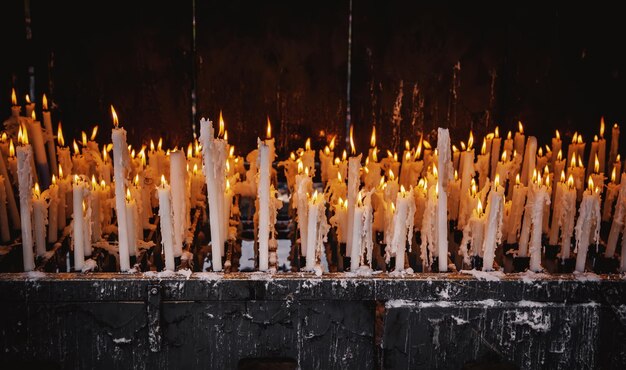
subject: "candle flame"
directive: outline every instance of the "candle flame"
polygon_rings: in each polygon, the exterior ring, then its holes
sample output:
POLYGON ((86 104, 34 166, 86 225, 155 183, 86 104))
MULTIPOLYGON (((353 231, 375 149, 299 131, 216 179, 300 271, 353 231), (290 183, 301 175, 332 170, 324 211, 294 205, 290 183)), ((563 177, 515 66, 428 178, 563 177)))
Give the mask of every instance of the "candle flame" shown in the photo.
POLYGON ((489 133, 484 137, 488 140, 493 140, 494 136, 494 135, 493 131, 492 133, 489 133))
POLYGON ((269 117, 269 116, 267 116, 267 120, 266 137, 268 139, 269 139, 273 136, 271 135, 272 133, 271 123, 269 117))
POLYGON ((416 150, 415 159, 418 159, 421 155, 423 144, 423 137, 421 137, 416 150))
POLYGON ((80 178, 79 176, 75 174, 73 180, 74 180, 74 184, 78 184, 80 182, 80 178))
POLYGON ((132 200, 131 194, 129 188, 127 188, 126 191, 126 202, 131 202, 132 200))
POLYGON ((576 167, 576 155, 575 153, 572 157, 571 161, 570 162, 570 167, 576 167))
POLYGON ((598 136, 596 135, 594 135, 594 140, 593 141, 597 143, 598 141, 598 136))
POLYGON ((136 174, 133 180, 133 183, 135 186, 139 186, 139 178, 138 174, 136 174))
POLYGON ((555 131, 555 136, 557 140, 558 140, 562 139, 560 137, 560 133, 558 129, 556 130, 555 131))
POLYGON ((153 152, 154 152, 155 148, 154 142, 151 138, 150 141, 150 151, 153 152))
POLYGON ((7 134, 5 133, 7 132, 3 132, 1 136, 0 134, 0 142, 5 143, 6 143, 6 142, 8 138, 7 134))
POLYGON ((335 142, 337 135, 334 135, 329 144, 329 147, 331 151, 333 151, 335 147, 335 142))
POLYGON ((504 162, 505 162, 507 158, 507 153, 505 149, 502 153, 501 157, 501 161, 504 162))
POLYGON ((393 171, 390 168, 389 171, 389 176, 388 174, 389 180, 393 181, 395 180, 395 176, 393 171))
POLYGON ((599 173, 600 164, 599 161, 597 153, 595 154, 594 167, 594 173, 599 173))
POLYGON ((301 160, 299 158, 297 161, 297 170, 298 174, 301 174, 303 171, 303 164, 301 160))
POLYGON ((9 142, 9 157, 11 157, 11 158, 15 156, 15 149, 14 144, 12 139, 10 139, 9 142))
MULTIPOLYGON (((372 151, 372 159, 374 162, 378 162, 377 154, 378 150, 377 148, 373 148, 372 151)), ((365 158, 368 159, 370 158, 365 158)))
POLYGON ((103 178, 100 183, 100 187, 103 189, 105 189, 106 185, 106 183, 103 178))
POLYGON ((435 186, 435 191, 437 197, 439 194, 438 195, 439 191, 439 183, 437 182, 435 186))
POLYGON ((574 180, 572 174, 570 174, 568 178, 567 183, 569 189, 573 189, 574 187, 574 180))
POLYGON ((477 186, 475 181, 472 177, 470 189, 470 193, 472 197, 475 197, 477 193, 477 186))
POLYGON ((613 167, 611 175, 611 182, 615 183, 616 177, 616 169, 617 168, 613 167))
POLYGON ((578 157, 578 167, 583 167, 582 158, 582 157, 580 154, 578 157))
POLYGON ((536 179, 537 180, 537 184, 538 186, 542 186, 542 176, 538 175, 536 179))
POLYGON ((408 151, 406 152, 405 153, 404 158, 405 162, 406 162, 410 161, 411 155, 412 154, 408 151))
POLYGON ((350 127, 349 138, 351 150, 351 154, 354 155, 356 154, 355 146, 353 136, 353 126, 351 125, 350 127))
MULTIPOLYGON (((26 126, 21 125, 22 136, 21 134, 22 142, 20 142, 24 145, 28 145, 29 143, 29 139, 27 130, 26 126)), ((19 141, 19 131, 18 133, 18 143, 19 141)))
POLYGON ((423 140, 423 143, 424 149, 431 149, 432 147, 430 143, 426 140, 423 140))
POLYGON ((308 137, 305 143, 305 149, 306 151, 310 151, 311 149, 311 139, 309 138, 308 137))
POLYGON ((459 151, 457 147, 454 145, 452 145, 452 149, 453 153, 455 153, 459 151))
POLYGON ((15 106, 17 105, 17 100, 16 93, 14 88, 12 88, 11 99, 12 105, 15 106))
POLYGON ((35 182, 34 189, 33 188, 33 193, 35 197, 35 198, 39 199, 39 198, 41 194, 40 188, 38 182, 35 182))
POLYGON ((577 140, 578 134, 579 133, 575 132, 572 138, 572 142, 573 144, 577 143, 577 140))
POLYGON ((187 157, 187 159, 191 159, 193 155, 193 148, 191 143, 189 143, 188 146, 186 155, 187 157))
POLYGON ((482 215, 483 211, 483 208, 482 203, 479 198, 478 200, 476 209, 477 213, 478 216, 482 215))
POLYGON ((91 179, 92 187, 95 189, 96 188, 98 184, 95 178, 95 174, 94 176, 93 174, 91 179))
POLYGON ((496 174, 495 177, 494 184, 496 189, 497 189, 500 183, 500 178, 499 174, 496 174))
POLYGON ((497 125, 494 132, 495 136, 495 138, 499 138, 499 128, 497 125))
POLYGON ((370 141, 370 146, 372 147, 376 147, 376 127, 374 126, 372 126, 372 131, 370 141))
POLYGON ((397 152, 394 152, 393 157, 394 161, 397 162, 398 162, 398 157, 397 152))
POLYGON ((396 207, 394 203, 392 202, 391 201, 390 208, 392 213, 395 213, 396 209, 396 207))
POLYGON ((324 149, 324 153, 326 156, 330 155, 330 148, 327 146, 325 146, 324 149))
POLYGON ((164 139, 160 138, 159 139, 157 146, 157 150, 160 151, 162 150, 163 140, 164 139))
POLYGON ((406 192, 405 187, 402 185, 401 184, 400 191, 403 197, 404 195, 405 197, 406 192))
POLYGON ((305 175, 309 176, 309 168, 308 166, 304 168, 304 171, 305 175))
POLYGON ((230 147, 229 152, 229 156, 230 158, 234 158, 235 147, 234 145, 230 147))
POLYGON ((520 185, 520 177, 519 173, 517 174, 516 175, 515 180, 515 184, 518 185, 520 185))
POLYGON ((410 151, 410 144, 409 140, 405 140, 405 149, 406 151, 410 151))
POLYGON ((583 138, 581 134, 579 134, 577 138, 577 142, 578 144, 582 144, 583 142, 583 138))
POLYGON ((601 138, 605 137, 604 136, 605 128, 605 121, 603 116, 602 115, 600 125, 600 129, 599 133, 601 138))
MULTIPOLYGON (((343 182, 341 173, 339 171, 337 174, 337 179, 339 182, 343 182)), ((382 176, 381 179, 382 180, 383 180, 382 176)))
POLYGON ((91 141, 95 141, 98 131, 98 125, 95 125, 92 130, 92 132, 90 138, 91 141))
POLYGON ((617 162, 621 162, 621 155, 619 154, 618 153, 615 161, 617 162))
POLYGON ((507 140, 511 140, 512 138, 512 132, 510 131, 508 131, 507 136, 507 140))
POLYGON ((226 179, 225 188, 227 192, 230 191, 230 183, 229 179, 226 179))
POLYGON ((219 118, 219 126, 218 137, 222 137, 224 135, 225 129, 225 124, 223 118, 222 112, 220 109, 219 118))
POLYGON ((313 202, 316 202, 317 200, 318 194, 317 190, 315 190, 313 195, 311 199, 312 199, 313 202))
POLYGON ((537 176, 538 176, 536 168, 534 170, 533 168, 532 180, 530 181, 534 181, 533 182, 537 180, 537 176))
POLYGON ((26 102, 26 103, 30 104, 31 102, 29 94, 26 94, 25 98, 26 102))
POLYGON ((518 131, 520 134, 524 134, 524 130, 523 125, 521 121, 518 121, 518 131))
POLYGON ((481 155, 485 155, 486 153, 486 140, 484 137, 483 140, 481 148, 481 155))
POLYGON ((48 109, 48 103, 47 98, 45 93, 43 94, 42 103, 42 107, 44 111, 47 111, 48 109))
POLYGON ((75 155, 79 155, 80 153, 80 151, 77 143, 76 140, 73 140, 73 147, 75 155))
POLYGON ((465 144, 462 140, 460 143, 461 149, 462 151, 466 151, 466 149, 467 149, 465 144))
POLYGON ((344 149, 342 153, 342 159, 344 162, 347 158, 347 151, 344 149))
POLYGON ((565 183, 566 179, 565 171, 563 170, 562 169, 560 176, 560 182, 565 183))
POLYGON ((36 114, 34 109, 31 113, 31 119, 34 121, 36 121, 36 114))
POLYGON ((56 181, 56 176, 53 174, 51 179, 52 185, 56 185, 57 179, 56 181))
POLYGON ((589 176, 588 181, 588 189, 593 190, 594 188, 594 182, 591 176, 589 176))
POLYGON ((167 182, 163 173, 161 176, 161 180, 160 184, 162 188, 163 187, 168 184, 167 183, 167 182))
MULTIPOLYGON (((227 173, 230 172, 230 163, 227 159, 225 163, 227 173)), ((193 176, 197 174, 197 164, 194 164, 193 176)))
POLYGON ((378 185, 379 188, 384 189, 385 185, 386 187, 385 178, 383 177, 381 177, 378 185))
POLYGON ((538 155, 539 157, 543 157, 543 148, 540 147, 538 150, 538 155))
POLYGON ((545 176, 545 181, 546 187, 550 187, 550 176, 548 175, 545 176))
POLYGON ((438 171, 437 166, 433 164, 433 175, 436 177, 438 177, 438 171))
MULTIPOLYGON (((198 169, 198 165, 196 164, 198 163, 194 164, 193 171, 193 175, 197 175, 198 169)), ((226 162, 226 163, 228 167, 228 162, 226 162)))
POLYGON ((294 152, 291 152, 290 155, 290 159, 293 161, 297 160, 296 159, 294 152))
POLYGON ((425 182, 423 178, 419 178, 421 179, 418 182, 418 186, 419 188, 423 188, 425 191, 426 187, 425 182))
POLYGON ((63 176, 63 169, 61 164, 58 165, 59 178, 63 178, 64 174, 63 176))
POLYGON ((560 148, 557 154, 557 161, 561 161, 562 159, 562 151, 560 148))
POLYGON ((87 144, 87 136, 85 132, 83 131, 81 131, 81 144, 84 146, 88 145, 87 144))
POLYGON ((458 180, 458 172, 455 168, 454 173, 454 179, 455 181, 458 180))
POLYGON ((110 105, 110 108, 113 122, 114 126, 114 128, 118 128, 119 122, 118 116, 113 105, 110 105))

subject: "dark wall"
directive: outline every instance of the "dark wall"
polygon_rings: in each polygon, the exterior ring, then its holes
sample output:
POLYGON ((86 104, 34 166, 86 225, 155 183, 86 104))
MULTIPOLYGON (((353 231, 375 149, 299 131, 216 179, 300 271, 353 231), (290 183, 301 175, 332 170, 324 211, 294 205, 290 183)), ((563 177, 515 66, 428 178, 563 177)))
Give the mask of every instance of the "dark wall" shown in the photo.
MULTIPOLYGON (((99 122, 107 135, 111 126, 108 105, 114 103, 133 143, 164 135, 168 145, 182 144, 192 138, 192 87, 197 84, 197 115, 215 118, 222 108, 231 139, 238 148, 249 150, 264 131, 266 115, 271 119, 281 148, 294 149, 302 145, 307 136, 345 135, 349 1, 286 2, 197 1, 195 50, 192 23, 192 0, 182 2, 97 2, 79 6, 79 17, 70 15, 70 5, 39 1, 31 3, 32 41, 25 40, 24 3, 16 0, 3 4, 2 45, 5 50, 0 77, 0 111, 8 116, 10 87, 15 85, 22 100, 27 90, 27 66, 34 64, 38 102, 43 91, 48 93, 56 105, 56 116, 74 134, 99 122)), ((596 131, 602 114, 610 124, 626 120, 626 58, 622 49, 626 42, 619 11, 605 7, 521 7, 510 10, 510 6, 434 6, 402 1, 355 1, 353 5, 352 54, 352 116, 360 149, 367 146, 372 124, 376 124, 382 147, 397 147, 405 137, 415 141, 422 130, 430 134, 438 125, 451 127, 454 141, 465 140, 470 126, 480 135, 499 125, 504 134, 521 119, 529 132, 545 143, 556 128, 570 135, 576 130, 584 132, 588 141, 596 131), (400 102, 399 119, 393 120, 394 103, 400 102), (453 72, 458 61, 461 69, 453 72)))

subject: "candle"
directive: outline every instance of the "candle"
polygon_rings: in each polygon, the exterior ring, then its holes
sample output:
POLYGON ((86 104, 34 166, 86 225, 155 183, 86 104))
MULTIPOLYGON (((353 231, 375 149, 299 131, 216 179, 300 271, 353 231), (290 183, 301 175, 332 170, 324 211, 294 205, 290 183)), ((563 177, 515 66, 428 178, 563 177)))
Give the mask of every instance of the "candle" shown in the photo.
POLYGON ((487 207, 487 222, 485 225, 485 236, 482 248, 483 252, 483 271, 489 271, 493 270, 493 264, 495 256, 495 252, 497 245, 500 241, 502 233, 503 204, 504 194, 504 189, 500 185, 500 178, 498 174, 496 175, 493 188, 489 195, 489 201, 487 207))
POLYGON ((352 257, 353 237, 355 234, 353 228, 355 224, 360 224, 360 222, 355 222, 355 211, 357 200, 357 195, 360 186, 359 173, 361 157, 362 155, 355 156, 355 150, 353 136, 353 128, 351 125, 350 132, 350 142, 352 155, 349 159, 348 164, 348 188, 347 192, 348 208, 348 233, 347 231, 348 238, 346 248, 346 254, 352 257))
POLYGON ((34 157, 39 178, 42 183, 43 189, 48 189, 50 182, 50 173, 47 161, 43 135, 41 123, 36 120, 34 109, 31 114, 31 120, 28 120, 28 132, 33 143, 34 157))
MULTIPOLYGON (((605 258, 613 258, 620 232, 622 232, 624 227, 624 220, 626 208, 626 186, 619 185, 619 191, 616 202, 614 216, 612 219, 611 227, 606 245, 605 254, 605 258)), ((626 172, 621 174, 622 179, 621 184, 625 184, 626 178, 626 172)), ((622 249, 622 253, 624 253, 624 249, 622 249)))
POLYGON ((91 195, 89 198, 90 222, 90 238, 88 241, 94 242, 98 242, 101 238, 102 232, 102 222, 101 201, 103 188, 97 182, 94 176, 92 174, 91 183, 91 195))
POLYGON ((79 176, 75 175, 73 185, 73 218, 72 239, 74 251, 74 269, 77 271, 81 271, 84 265, 85 256, 89 254, 87 249, 89 244, 89 252, 90 252, 90 241, 85 240, 85 233, 84 229, 88 227, 85 223, 83 211, 85 197, 88 193, 83 180, 79 176))
POLYGON ((405 142, 405 149, 402 158, 399 177, 399 183, 407 188, 413 185, 410 182, 410 173, 412 165, 412 152, 410 148, 410 144, 407 139, 405 142))
POLYGON ((537 183, 532 185, 532 198, 531 221, 532 233, 531 233, 529 250, 530 254, 530 271, 538 272, 542 270, 541 263, 541 259, 542 247, 541 243, 543 222, 545 206, 546 204, 550 204, 550 196, 546 185, 542 184, 542 176, 537 173, 537 183))
MULTIPOLYGON (((621 158, 619 153, 616 157, 616 159, 613 163, 613 168, 616 172, 616 174, 620 174, 621 172, 621 158)), ((619 176, 616 179, 616 183, 620 184, 621 183, 620 179, 621 180, 619 176)))
MULTIPOLYGON (((518 121, 518 132, 515 133, 513 145, 515 146, 512 149, 516 151, 518 153, 524 153, 525 142, 525 138, 522 121, 518 121)), ((526 186, 528 184, 522 180, 522 181, 526 186)))
POLYGON ((26 102, 25 106, 26 116, 27 117, 31 117, 33 110, 34 112, 35 107, 35 103, 33 102, 31 102, 29 94, 26 94, 25 98, 26 102))
POLYGON ((337 238, 340 243, 346 243, 347 239, 347 200, 343 200, 340 196, 335 204, 334 202, 333 209, 334 214, 330 219, 331 225, 336 228, 337 234, 337 238))
POLYGON ((620 185, 616 183, 616 177, 617 175, 614 167, 611 174, 611 180, 607 186, 607 191, 606 196, 603 207, 602 214, 602 221, 608 222, 611 218, 613 213, 613 204, 615 203, 620 187, 620 185))
POLYGON ((579 208, 579 215, 576 224, 576 243, 577 253, 575 270, 579 272, 584 272, 587 258, 587 253, 590 241, 597 242, 599 237, 599 231, 601 218, 600 211, 600 201, 599 188, 595 187, 593 180, 589 178, 588 190, 584 192, 582 201, 579 208), (594 232, 592 233, 592 227, 594 232))
POLYGON ((3 243, 8 243, 11 239, 9 224, 8 220, 7 203, 7 196, 5 182, 4 177, 0 174, 0 238, 3 243))
MULTIPOLYGON (((175 151, 170 153, 170 175, 172 206, 174 241, 174 257, 178 257, 182 255, 182 251, 186 233, 187 202, 185 192, 186 184, 186 165, 184 153, 181 151, 175 151)), ((222 228, 218 223, 218 228, 222 228)), ((218 209, 218 218, 220 214, 218 209)))
POLYGON ((325 222, 325 202, 324 197, 320 195, 319 196, 316 190, 308 202, 308 225, 306 262, 305 269, 313 272, 317 265, 319 267, 321 252, 323 248, 323 239, 325 239, 325 235, 320 239, 318 234, 323 231, 322 222, 325 222))
POLYGON ((521 176, 521 180, 524 185, 528 185, 530 179, 536 166, 537 141, 536 137, 530 136, 526 145, 525 153, 523 158, 523 162, 521 176))
POLYGON ((576 211, 576 191, 573 177, 570 175, 567 181, 567 186, 562 188, 561 203, 559 207, 560 218, 559 223, 562 229, 561 234, 561 251, 560 255, 562 259, 568 259, 570 256, 571 245, 574 229, 574 222, 576 211))
POLYGON ((171 271, 175 271, 174 253, 173 246, 174 241, 173 232, 173 222, 171 206, 171 193, 170 186, 168 185, 164 175, 161 175, 161 183, 157 188, 157 193, 159 201, 159 213, 161 234, 161 238, 165 259, 165 269, 171 271))
POLYGON ((57 170, 58 168, 56 152, 56 147, 54 141, 54 137, 52 129, 52 123, 51 114, 48 108, 48 103, 46 95, 44 93, 42 102, 43 112, 42 111, 46 140, 46 144, 49 160, 50 158, 50 167, 54 175, 58 176, 57 170))
POLYGON ((612 164, 616 159, 618 155, 619 143, 619 139, 620 131, 619 127, 617 123, 615 123, 612 128, 611 135, 611 141, 609 159, 609 160, 612 164))
POLYGON ((598 147, 597 151, 599 160, 600 168, 600 172, 603 173, 605 172, 606 154, 606 141, 604 137, 605 126, 604 117, 602 117, 601 120, 599 135, 598 147))
POLYGON ((562 229, 560 221, 562 218, 562 198, 567 188, 565 177, 565 173, 563 170, 560 175, 560 181, 556 184, 554 193, 554 197, 552 199, 553 208, 551 221, 550 225, 549 236, 549 245, 557 245, 559 236, 559 231, 562 229))
POLYGON ((259 155, 258 158, 259 173, 258 196, 259 209, 258 213, 259 217, 258 237, 259 255, 259 270, 266 271, 269 269, 269 247, 270 225, 270 171, 271 165, 270 152, 270 148, 267 142, 259 139, 258 144, 259 155))
POLYGON ((111 110, 114 126, 112 130, 112 137, 114 160, 115 198, 115 204, 118 228, 118 235, 120 266, 121 271, 126 273, 130 268, 129 250, 128 239, 129 241, 128 224, 125 201, 126 189, 126 179, 129 160, 126 139, 126 131, 122 128, 118 127, 119 124, 117 115, 113 106, 111 104, 111 110))
POLYGON ((461 181, 459 211, 457 229, 461 230, 464 228, 472 208, 468 206, 468 200, 471 181, 475 173, 473 165, 474 159, 474 151, 469 145, 467 150, 462 152, 460 161, 461 177, 461 181))
POLYGON ((600 168, 599 163, 598 149, 599 145, 598 136, 594 136, 594 139, 591 145, 591 149, 588 161, 588 165, 586 168, 586 178, 587 178, 591 175, 594 170, 597 172, 600 168), (598 165, 594 166, 597 161, 598 165))
POLYGON ((381 177, 381 164, 376 161, 376 156, 375 151, 371 159, 366 157, 366 165, 364 168, 365 177, 364 180, 364 185, 366 189, 370 190, 376 187, 380 181, 381 177))
MULTIPOLYGON (((333 156, 328 146, 325 146, 324 149, 319 151, 320 162, 321 178, 323 184, 326 184, 331 178, 327 175, 329 174, 329 170, 332 165, 333 156)), ((285 171, 287 171, 287 167, 285 167, 285 171)))
POLYGON ((20 144, 17 148, 17 167, 19 190, 20 210, 22 237, 23 263, 24 271, 32 271, 35 267, 33 252, 33 235, 31 215, 29 211, 32 205, 31 188, 32 190, 33 177, 31 164, 32 156, 32 148, 28 141, 28 135, 24 132, 26 128, 20 125, 18 136, 18 143, 20 144))
POLYGON ((479 174, 479 186, 482 187, 485 185, 487 177, 489 176, 489 171, 490 157, 486 150, 487 146, 486 143, 486 139, 483 139, 483 143, 481 147, 481 153, 477 156, 477 160, 474 167, 479 174))
MULTIPOLYGON (((6 202, 5 206, 7 209, 9 217, 10 215, 11 225, 16 229, 20 229, 20 216, 18 208, 16 203, 13 189, 6 166, 4 160, 3 155, 0 151, 0 175, 2 179, 2 183, 1 186, 3 186, 6 197, 5 202, 6 202)), ((15 151, 11 140, 10 148, 11 152, 15 151)))
POLYGON ((309 169, 308 167, 303 170, 303 163, 298 159, 298 173, 296 176, 296 186, 294 194, 294 206, 296 207, 297 217, 297 224, 300 235, 301 256, 306 256, 308 251, 308 211, 307 194, 309 194, 313 191, 312 180, 309 174, 309 169))
MULTIPOLYGON (((551 149, 552 153, 561 153, 560 158, 557 159, 560 160, 562 159, 562 141, 560 136, 560 132, 557 130, 555 130, 555 135, 556 136, 551 139, 552 148, 551 149)), ((551 159, 552 164, 552 168, 555 169, 557 158, 553 155, 551 159)), ((559 173, 561 172, 555 170, 554 173, 559 173)))
POLYGON ((51 184, 48 190, 45 191, 49 202, 48 209, 48 214, 47 218, 48 222, 47 235, 47 239, 48 243, 53 243, 57 241, 58 233, 58 211, 59 199, 58 195, 59 187, 57 183, 56 177, 53 173, 51 180, 51 184))
POLYGON ((46 234, 47 212, 47 201, 45 196, 42 196, 38 183, 35 183, 33 191, 33 197, 32 201, 33 209, 34 235, 34 239, 37 256, 43 256, 46 252, 46 234))
MULTIPOLYGON (((460 154, 461 154, 457 147, 454 145, 452 145, 453 159, 453 166, 455 171, 459 171, 460 170, 459 165, 460 167, 460 154)), ((418 157, 416 154, 416 158, 418 157)), ((418 148, 419 150, 419 145, 418 148)))
MULTIPOLYGON (((491 149, 490 156, 491 154, 490 165, 490 178, 495 178, 497 165, 500 158, 501 138, 499 135, 499 127, 495 127, 494 136, 492 140, 491 149)), ((506 178, 501 176, 501 181, 506 181, 506 178)))
POLYGON ((459 178, 458 173, 455 169, 454 174, 454 180, 449 183, 448 188, 448 201, 449 205, 448 210, 448 219, 456 221, 458 218, 459 205, 460 197, 461 181, 459 178))
POLYGON ((412 242, 412 237, 415 207, 415 202, 412 191, 406 191, 402 185, 399 193, 398 193, 393 221, 393 236, 391 244, 391 251, 395 256, 395 271, 400 272, 404 271, 405 261, 406 245, 408 240, 410 246, 412 242))
POLYGON ((475 210, 473 210, 468 223, 463 230, 463 238, 461 241, 459 253, 463 256, 463 260, 465 264, 471 264, 470 256, 483 256, 483 246, 485 227, 485 215, 483 212, 482 202, 478 198, 475 210), (467 248, 468 242, 470 245, 470 250, 468 254, 467 248))
POLYGON ((130 256, 136 256, 139 250, 138 245, 138 232, 139 228, 138 219, 138 208, 136 198, 131 193, 130 187, 126 189, 125 203, 125 207, 127 220, 128 230, 128 240, 129 250, 130 256))
POLYGON ((67 195, 69 187, 69 182, 70 180, 66 177, 64 177, 63 168, 59 163, 59 167, 58 171, 59 175, 58 188, 58 201, 57 212, 58 210, 57 222, 58 230, 63 232, 66 226, 66 215, 67 199, 67 195))
MULTIPOLYGON (((353 224, 350 230, 352 234, 348 241, 353 243, 350 252, 351 259, 350 266, 350 271, 355 272, 359 267, 361 254, 363 227, 363 218, 365 209, 363 205, 361 190, 360 190, 355 198, 355 206, 353 207, 353 218, 352 220, 353 224)), ((361 156, 359 155, 359 161, 361 156)))
POLYGON ((518 241, 518 237, 521 227, 522 218, 524 211, 528 189, 527 187, 521 184, 519 173, 515 180, 515 184, 512 188, 512 200, 510 220, 508 227, 507 243, 511 244, 518 241))
POLYGON ((439 263, 439 272, 443 272, 447 271, 448 265, 447 261, 448 251, 448 245, 447 232, 448 228, 447 217, 447 196, 446 191, 448 185, 452 167, 451 160, 449 132, 447 128, 438 128, 438 139, 437 143, 438 161, 438 165, 439 171, 437 185, 438 189, 437 216, 437 236, 439 263))

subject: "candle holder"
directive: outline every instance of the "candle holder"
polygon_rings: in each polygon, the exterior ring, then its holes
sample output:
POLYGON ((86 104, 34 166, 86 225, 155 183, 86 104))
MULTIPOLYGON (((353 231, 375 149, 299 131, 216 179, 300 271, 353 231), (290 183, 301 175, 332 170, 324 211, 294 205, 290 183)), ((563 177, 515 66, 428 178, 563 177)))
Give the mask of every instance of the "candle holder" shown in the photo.
POLYGON ((520 257, 516 256, 513 258, 513 262, 514 272, 524 272, 529 269, 530 257, 520 257))

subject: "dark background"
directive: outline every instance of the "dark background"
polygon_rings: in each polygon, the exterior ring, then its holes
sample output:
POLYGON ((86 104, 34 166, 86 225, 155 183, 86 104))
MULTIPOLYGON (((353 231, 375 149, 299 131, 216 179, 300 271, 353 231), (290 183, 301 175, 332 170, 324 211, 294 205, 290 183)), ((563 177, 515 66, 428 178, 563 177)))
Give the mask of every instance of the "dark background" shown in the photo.
MULTIPOLYGON (((26 38, 24 1, 2 2, 2 67, 0 71, 0 113, 10 115, 10 88, 16 87, 21 102, 28 91, 28 66, 34 66, 36 102, 44 91, 55 104, 55 120, 61 120, 71 136, 100 123, 103 141, 110 132, 109 104, 115 104, 130 141, 136 144, 163 136, 168 146, 181 145, 192 139, 192 90, 196 85, 197 115, 215 119, 222 108, 230 138, 241 153, 255 147, 257 135, 264 135, 266 115, 270 117, 282 153, 301 146, 308 135, 319 141, 333 134, 345 138, 349 0, 291 2, 199 1, 195 4, 196 34, 194 47, 193 2, 102 1, 72 4, 44 1, 30 2, 32 39, 26 38)), ((353 3, 351 105, 358 147, 367 147, 372 124, 376 124, 381 148, 401 147, 405 137, 416 142, 421 130, 430 135, 439 125, 451 127, 454 142, 467 139, 468 129, 472 127, 479 136, 499 125, 504 136, 521 118, 528 133, 538 136, 545 145, 558 127, 564 136, 583 131, 587 142, 598 129, 601 114, 609 124, 623 122, 626 116, 625 56, 626 34, 621 26, 623 14, 608 6, 524 6, 511 9, 512 5, 425 5, 401 1, 357 1, 353 3), (399 125, 393 123, 393 106, 402 91, 399 125), (461 68, 456 78, 457 98, 452 97, 453 69, 458 61, 461 68)))

